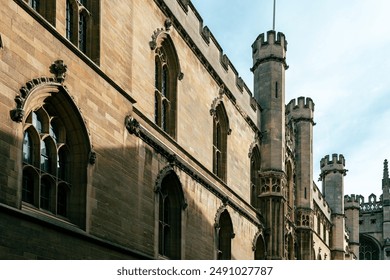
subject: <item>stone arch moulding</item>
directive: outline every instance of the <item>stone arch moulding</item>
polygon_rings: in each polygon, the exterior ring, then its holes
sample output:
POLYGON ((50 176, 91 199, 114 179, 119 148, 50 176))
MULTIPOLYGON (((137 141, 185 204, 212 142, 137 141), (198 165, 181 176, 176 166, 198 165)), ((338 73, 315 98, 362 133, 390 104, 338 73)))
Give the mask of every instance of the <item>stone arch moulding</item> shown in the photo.
POLYGON ((255 235, 252 241, 252 251, 255 251, 256 249, 256 244, 259 238, 263 240, 263 241, 265 245, 265 240, 264 235, 263 228, 259 228, 259 229, 255 235))
POLYGON ((167 175, 174 174, 180 185, 179 191, 180 189, 180 195, 182 203, 182 209, 185 210, 188 206, 187 200, 186 200, 185 196, 180 179, 179 178, 179 177, 175 171, 173 166, 170 164, 169 164, 161 170, 160 171, 156 179, 154 191, 157 193, 161 190, 161 187, 163 180, 167 175))
POLYGON ((67 67, 62 60, 56 60, 50 67, 50 71, 55 77, 43 77, 35 78, 29 81, 23 86, 20 89, 14 100, 16 104, 15 108, 10 111, 10 117, 14 122, 21 123, 25 117, 26 106, 30 105, 29 103, 42 101, 53 94, 62 94, 73 109, 76 114, 77 119, 83 124, 84 133, 87 137, 88 141, 89 152, 88 159, 90 164, 94 164, 96 160, 96 153, 93 149, 90 133, 85 120, 80 110, 75 103, 64 83, 66 75, 67 67))
POLYGON ((212 102, 210 110, 210 115, 215 118, 217 117, 217 107, 221 105, 225 116, 227 117, 226 119, 227 131, 227 135, 231 135, 232 131, 231 127, 230 126, 229 120, 225 107, 223 103, 223 95, 226 94, 224 86, 221 86, 219 92, 218 97, 215 98, 212 102))
MULTIPOLYGON (((229 211, 227 210, 226 203, 224 203, 224 204, 220 206, 216 213, 215 218, 215 222, 214 226, 217 231, 220 229, 220 218, 223 212, 227 211, 228 214, 230 219, 231 220, 231 216, 230 215, 229 211)), ((233 222, 231 221, 231 222, 232 224, 232 229, 231 238, 233 239, 235 236, 234 228, 233 226, 233 222)))
MULTIPOLYGON (((175 56, 177 57, 177 53, 173 45, 173 43, 170 36, 170 31, 172 26, 172 22, 171 19, 167 18, 164 23, 164 28, 157 28, 153 33, 151 37, 151 41, 149 41, 150 50, 155 51, 160 47, 162 46, 162 44, 165 40, 169 40, 170 44, 169 44, 171 49, 173 49, 174 55, 175 56)), ((177 72, 178 74, 177 79, 181 81, 184 77, 184 73, 181 70, 180 64, 177 58, 175 63, 177 68, 177 72)))

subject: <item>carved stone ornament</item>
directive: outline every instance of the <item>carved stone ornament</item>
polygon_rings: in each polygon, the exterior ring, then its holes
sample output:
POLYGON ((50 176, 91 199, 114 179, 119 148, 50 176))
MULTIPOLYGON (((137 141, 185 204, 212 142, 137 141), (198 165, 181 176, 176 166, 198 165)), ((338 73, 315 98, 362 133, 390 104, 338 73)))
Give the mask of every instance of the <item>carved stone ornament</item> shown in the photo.
POLYGON ((95 151, 93 150, 91 150, 89 156, 89 163, 93 165, 96 163, 96 158, 97 156, 95 151))
POLYGON ((126 128, 130 134, 135 134, 133 135, 139 136, 140 132, 140 125, 138 121, 133 117, 129 115, 130 116, 126 116, 125 120, 125 124, 126 128))
POLYGON ((151 37, 152 40, 149 43, 151 50, 155 50, 157 48, 158 44, 158 38, 163 34, 167 34, 172 26, 172 22, 171 19, 167 18, 164 23, 164 28, 157 28, 153 33, 151 37))
POLYGON ((57 82, 62 84, 64 82, 66 75, 67 67, 64 63, 63 60, 56 60, 50 67, 50 72, 55 75, 55 78, 57 82))
POLYGON ((13 121, 18 122, 22 122, 23 118, 25 114, 24 108, 25 102, 28 97, 30 94, 36 87, 47 84, 55 84, 56 82, 54 78, 42 77, 31 80, 24 85, 26 86, 22 86, 19 91, 19 95, 16 96, 14 100, 16 104, 16 107, 10 111, 10 116, 13 121))

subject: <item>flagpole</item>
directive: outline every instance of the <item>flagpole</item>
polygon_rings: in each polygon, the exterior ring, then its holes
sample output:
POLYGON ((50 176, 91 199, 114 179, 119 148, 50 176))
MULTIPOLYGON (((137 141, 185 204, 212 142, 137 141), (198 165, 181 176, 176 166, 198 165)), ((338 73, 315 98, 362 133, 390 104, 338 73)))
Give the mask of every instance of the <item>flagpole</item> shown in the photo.
POLYGON ((275 32, 275 20, 276 6, 276 0, 274 0, 273 9, 273 29, 275 32))

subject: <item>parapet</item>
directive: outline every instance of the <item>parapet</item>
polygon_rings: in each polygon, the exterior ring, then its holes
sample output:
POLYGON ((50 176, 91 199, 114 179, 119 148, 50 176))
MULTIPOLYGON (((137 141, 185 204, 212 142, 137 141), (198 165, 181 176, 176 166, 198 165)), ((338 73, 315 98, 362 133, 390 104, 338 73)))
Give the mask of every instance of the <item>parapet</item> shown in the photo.
POLYGON ((268 31, 266 35, 264 33, 260 34, 252 45, 252 54, 254 66, 253 65, 252 72, 256 69, 260 62, 266 61, 270 60, 279 62, 283 64, 286 70, 288 67, 285 60, 286 60, 287 42, 284 34, 280 32, 276 33, 277 32, 273 31, 268 31))
POLYGON ((335 153, 333 154, 332 155, 332 159, 331 161, 329 155, 326 155, 325 157, 321 159, 321 168, 326 166, 327 165, 343 165, 341 166, 345 167, 345 159, 343 155, 341 154, 339 155, 335 153))
POLYGON ((336 154, 332 154, 332 158, 331 161, 329 155, 327 155, 323 158, 322 158, 320 162, 321 172, 320 178, 323 178, 324 176, 332 171, 335 172, 339 172, 344 175, 346 175, 347 170, 343 167, 345 167, 345 159, 343 155, 341 153, 340 155, 336 154))
POLYGON ((355 209, 359 210, 360 208, 361 195, 357 195, 353 194, 351 195, 345 195, 344 198, 344 209, 355 209))
POLYGON ((284 34, 281 32, 276 33, 274 30, 271 30, 266 33, 266 39, 264 33, 260 34, 252 45, 252 48, 255 49, 255 48, 259 49, 262 47, 266 47, 270 45, 278 45, 284 48, 284 51, 287 51, 287 41, 284 34))
POLYGON ((288 119, 301 120, 313 121, 314 112, 314 108, 315 104, 311 98, 300 97, 296 99, 292 99, 286 106, 286 114, 288 117, 288 119))

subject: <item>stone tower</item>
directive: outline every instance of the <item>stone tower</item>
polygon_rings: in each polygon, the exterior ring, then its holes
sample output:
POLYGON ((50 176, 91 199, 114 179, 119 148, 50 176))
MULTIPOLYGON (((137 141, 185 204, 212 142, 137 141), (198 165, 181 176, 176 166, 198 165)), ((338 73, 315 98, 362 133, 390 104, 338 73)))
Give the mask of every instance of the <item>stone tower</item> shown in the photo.
POLYGON ((323 189, 322 190, 324 196, 330 207, 332 212, 331 217, 333 228, 331 236, 331 242, 330 246, 332 255, 330 259, 339 260, 343 260, 345 255, 345 230, 344 207, 344 176, 346 175, 345 162, 344 156, 342 155, 333 154, 331 161, 328 156, 323 157, 320 163, 321 171, 320 178, 322 182, 323 189))
POLYGON ((266 225, 270 230, 267 239, 268 248, 267 253, 269 259, 281 259, 285 258, 284 219, 285 215, 284 210, 285 198, 283 194, 283 189, 286 184, 285 165, 285 77, 285 71, 288 67, 286 63, 286 55, 287 43, 284 34, 273 31, 268 31, 266 35, 264 34, 259 35, 252 46, 253 52, 253 66, 252 70, 254 74, 254 96, 256 100, 260 105, 262 109, 260 117, 261 121, 260 127, 262 134, 260 185, 258 188, 259 204, 265 219, 266 225))
POLYGON ((388 162, 386 159, 384 162, 384 169, 382 182, 383 200, 383 230, 384 250, 384 259, 390 259, 390 183, 388 166, 388 162))
POLYGON ((359 257, 359 221, 360 203, 361 195, 354 195, 348 196, 347 194, 344 198, 344 205, 346 221, 345 223, 347 228, 349 232, 349 245, 350 249, 357 260, 359 257))
POLYGON ((309 220, 312 220, 313 206, 313 147, 313 132, 314 102, 309 98, 299 97, 297 101, 293 98, 286 107, 286 113, 288 121, 288 125, 293 126, 295 133, 295 159, 296 164, 295 169, 295 200, 297 224, 296 230, 298 247, 298 257, 306 259, 313 259, 312 252, 313 245, 312 230, 312 223, 299 223, 306 217, 310 217, 309 220))

